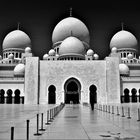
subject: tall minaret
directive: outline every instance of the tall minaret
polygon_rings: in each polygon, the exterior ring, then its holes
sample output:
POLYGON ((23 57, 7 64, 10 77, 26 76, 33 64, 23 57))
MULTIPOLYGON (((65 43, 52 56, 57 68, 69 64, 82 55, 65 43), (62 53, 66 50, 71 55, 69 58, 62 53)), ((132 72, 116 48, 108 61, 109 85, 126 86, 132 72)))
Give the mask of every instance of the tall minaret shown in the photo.
POLYGON ((121 25, 122 31, 124 28, 124 23, 122 21, 121 25))

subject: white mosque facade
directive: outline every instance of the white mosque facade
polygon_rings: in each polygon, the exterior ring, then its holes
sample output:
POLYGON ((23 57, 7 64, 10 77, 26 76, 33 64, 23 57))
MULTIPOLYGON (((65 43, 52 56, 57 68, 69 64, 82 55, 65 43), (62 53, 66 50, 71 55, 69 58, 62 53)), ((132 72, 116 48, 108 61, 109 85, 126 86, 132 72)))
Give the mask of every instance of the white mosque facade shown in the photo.
POLYGON ((2 46, 3 50, 3 56, 0 57, 0 103, 17 104, 21 103, 28 104, 57 104, 62 102, 68 104, 72 102, 81 104, 85 103, 89 103, 89 92, 96 92, 96 103, 113 103, 136 102, 140 102, 140 60, 137 55, 138 47, 138 43, 136 37, 130 32, 123 30, 116 33, 111 39, 110 44, 111 53, 103 60, 99 60, 99 56, 90 47, 90 38, 89 31, 85 24, 79 19, 73 17, 69 17, 60 21, 55 27, 52 34, 52 49, 44 55, 41 61, 38 56, 34 56, 31 50, 33 46, 31 46, 31 41, 28 35, 24 32, 20 30, 15 30, 11 32, 4 38, 2 46))

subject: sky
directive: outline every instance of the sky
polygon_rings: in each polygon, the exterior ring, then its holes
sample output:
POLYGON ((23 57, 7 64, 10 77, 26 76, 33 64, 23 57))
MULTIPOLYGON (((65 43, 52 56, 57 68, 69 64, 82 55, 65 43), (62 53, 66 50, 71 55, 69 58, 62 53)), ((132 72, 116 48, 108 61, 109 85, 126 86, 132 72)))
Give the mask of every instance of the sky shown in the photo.
MULTIPOLYGON (((113 1, 101 0, 48 0, 44 1, 40 0, 33 0, 35 1, 30 0, 26 1, 27 0, 14 0, 10 1, 6 0, 0 3, 0 52, 2 52, 2 43, 5 36, 10 32, 16 29, 19 21, 20 25, 19 29, 27 33, 31 39, 32 43, 32 51, 35 56, 39 56, 42 60, 43 55, 49 51, 52 47, 52 38, 51 40, 53 30, 58 22, 67 17, 69 17, 69 10, 72 6, 72 16, 77 18, 84 22, 89 30, 90 36, 90 47, 93 51, 99 55, 100 59, 104 59, 110 52, 109 44, 112 37, 115 33, 121 30, 121 23, 123 22, 124 26, 124 30, 129 31, 134 34, 140 43, 140 6, 138 2, 134 0, 130 1, 122 0, 113 1)), ((140 53, 140 48, 138 51, 138 56, 140 53)))

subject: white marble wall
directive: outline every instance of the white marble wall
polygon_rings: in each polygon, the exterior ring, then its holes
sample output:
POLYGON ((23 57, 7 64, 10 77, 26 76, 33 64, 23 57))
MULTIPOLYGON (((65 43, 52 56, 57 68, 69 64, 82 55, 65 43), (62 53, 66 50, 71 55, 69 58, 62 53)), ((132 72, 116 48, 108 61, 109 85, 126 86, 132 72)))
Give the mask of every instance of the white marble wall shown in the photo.
POLYGON ((84 102, 89 102, 89 87, 93 84, 97 86, 97 101, 100 102, 104 103, 107 101, 106 86, 106 61, 102 60, 103 61, 100 60, 96 61, 40 61, 40 103, 43 104, 48 103, 48 88, 50 85, 54 85, 56 88, 56 103, 64 102, 64 85, 65 83, 68 79, 73 77, 80 81, 81 85, 81 103, 84 102))
POLYGON ((107 89, 106 87, 107 91, 107 102, 110 103, 120 103, 120 81, 119 66, 119 58, 117 57, 106 57, 106 66, 107 76, 106 78, 107 82, 106 81, 107 89))
POLYGON ((39 62, 39 58, 37 57, 27 57, 26 59, 25 74, 25 104, 37 104, 39 99, 38 90, 39 89, 38 86, 39 81, 38 80, 39 68, 38 70, 39 62))

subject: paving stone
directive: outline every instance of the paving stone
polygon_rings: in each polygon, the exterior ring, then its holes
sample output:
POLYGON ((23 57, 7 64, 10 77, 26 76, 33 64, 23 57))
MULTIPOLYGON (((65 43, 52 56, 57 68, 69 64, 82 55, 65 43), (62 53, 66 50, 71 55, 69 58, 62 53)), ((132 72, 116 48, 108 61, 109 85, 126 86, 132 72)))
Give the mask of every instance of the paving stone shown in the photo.
MULTIPOLYGON (((0 140, 9 140, 10 138, 10 130, 11 126, 15 126, 15 132, 14 134, 15 140, 21 140, 26 139, 26 120, 29 119, 30 121, 30 130, 29 128, 30 136, 30 140, 37 140, 58 139, 62 139, 60 140, 67 139, 82 139, 86 140, 90 139, 95 140, 139 140, 140 138, 140 122, 137 122, 137 110, 138 104, 119 104, 120 105, 113 104, 114 106, 118 106, 121 108, 122 105, 124 106, 126 112, 128 107, 131 107, 132 118, 131 119, 127 119, 127 117, 123 117, 101 111, 96 109, 93 111, 90 110, 90 107, 81 105, 71 106, 73 105, 66 105, 62 111, 58 114, 50 124, 51 125, 44 125, 47 120, 46 112, 44 115, 44 120, 43 125, 45 129, 45 131, 38 131, 43 135, 39 136, 34 136, 37 130, 36 129, 36 114, 38 113, 45 112, 50 108, 54 107, 56 105, 0 105, 0 140)), ((40 122, 41 118, 41 116, 40 114, 39 119, 39 129, 41 124, 40 122)))

